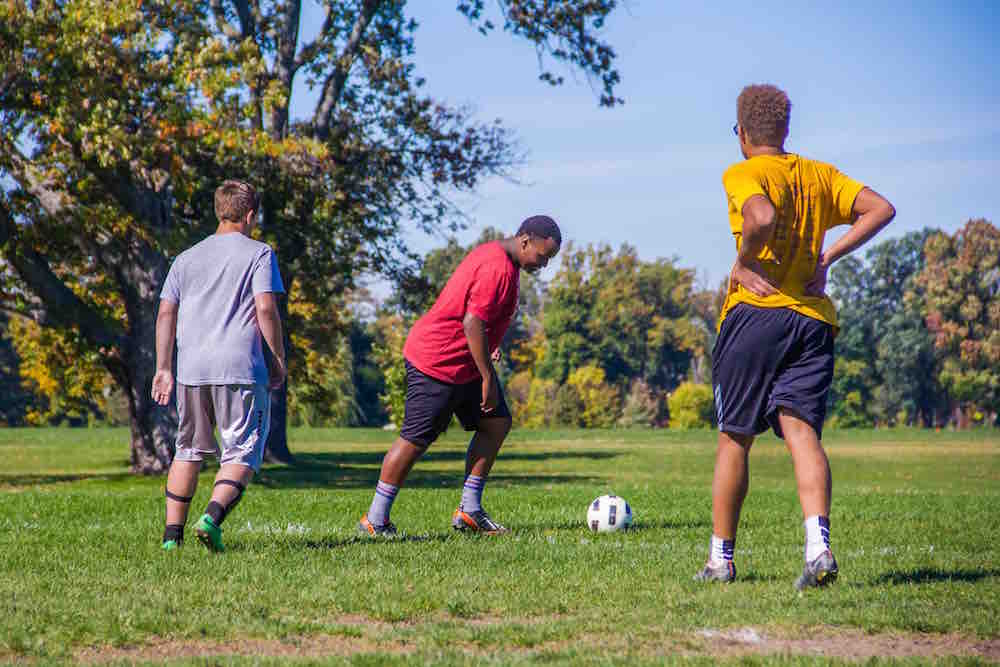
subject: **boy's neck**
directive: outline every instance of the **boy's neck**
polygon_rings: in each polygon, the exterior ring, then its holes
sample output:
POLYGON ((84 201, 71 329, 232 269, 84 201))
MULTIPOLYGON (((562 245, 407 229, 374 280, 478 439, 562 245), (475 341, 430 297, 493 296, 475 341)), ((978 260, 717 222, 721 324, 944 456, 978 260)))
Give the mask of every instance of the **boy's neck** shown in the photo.
POLYGON ((499 240, 501 246, 512 261, 519 269, 520 265, 517 253, 517 242, 516 238, 512 237, 499 240))

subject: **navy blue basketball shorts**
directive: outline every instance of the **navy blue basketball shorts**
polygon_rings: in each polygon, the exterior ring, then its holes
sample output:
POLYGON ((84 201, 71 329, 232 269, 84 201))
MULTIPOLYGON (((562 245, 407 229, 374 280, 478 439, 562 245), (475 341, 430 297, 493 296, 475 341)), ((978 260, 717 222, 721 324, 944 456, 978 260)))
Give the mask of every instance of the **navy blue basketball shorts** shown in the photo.
POLYGON ((762 308, 740 303, 724 319, 713 352, 713 386, 719 431, 756 436, 771 427, 778 437, 783 437, 778 419, 778 408, 785 408, 810 424, 821 438, 834 367, 834 331, 831 325, 784 308, 762 308))
POLYGON ((465 430, 476 431, 480 420, 486 418, 511 418, 499 380, 494 376, 498 394, 498 404, 490 413, 484 413, 481 408, 481 379, 463 384, 446 383, 421 372, 406 359, 406 390, 405 413, 400 437, 419 447, 426 448, 446 430, 453 415, 457 417, 465 430))

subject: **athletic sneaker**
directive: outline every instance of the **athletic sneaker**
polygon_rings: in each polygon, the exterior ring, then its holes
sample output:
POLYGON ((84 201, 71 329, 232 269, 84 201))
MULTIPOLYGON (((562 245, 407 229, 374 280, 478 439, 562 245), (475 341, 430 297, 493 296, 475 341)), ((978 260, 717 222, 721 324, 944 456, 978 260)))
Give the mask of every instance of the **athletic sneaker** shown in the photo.
POLYGON ((507 528, 496 522, 482 509, 467 514, 460 506, 453 514, 452 525, 455 530, 473 532, 477 532, 488 535, 494 535, 510 532, 507 528))
POLYGON ((375 538, 379 537, 392 538, 397 536, 397 529, 391 522, 384 525, 376 525, 371 523, 368 518, 366 512, 359 521, 358 528, 359 532, 366 536, 375 538))
POLYGON ((836 580, 838 573, 838 567, 831 550, 826 550, 811 562, 806 563, 802 574, 795 583, 796 590, 801 590, 810 587, 822 587, 836 580))
POLYGON ((735 566, 732 561, 728 561, 718 564, 709 561, 700 572, 693 577, 697 581, 704 581, 709 582, 714 581, 726 583, 732 582, 735 578, 736 574, 735 566))
POLYGON ((215 524, 211 517, 207 514, 203 514, 195 525, 195 532, 200 542, 210 550, 216 552, 223 552, 225 548, 222 542, 222 529, 215 524))
POLYGON ((182 543, 176 540, 171 539, 163 542, 161 548, 165 551, 173 550, 177 549, 181 547, 182 543))

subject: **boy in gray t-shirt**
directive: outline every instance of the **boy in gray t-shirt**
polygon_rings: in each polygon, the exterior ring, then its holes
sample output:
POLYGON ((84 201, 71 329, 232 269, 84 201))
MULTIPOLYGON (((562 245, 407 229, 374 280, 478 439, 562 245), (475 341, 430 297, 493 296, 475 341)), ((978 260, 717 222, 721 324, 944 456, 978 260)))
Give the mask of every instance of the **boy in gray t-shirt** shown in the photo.
POLYGON ((205 454, 219 456, 220 464, 211 500, 195 527, 199 540, 213 551, 223 551, 221 525, 260 466, 270 423, 270 388, 280 387, 287 375, 281 324, 275 294, 284 292, 274 253, 269 246, 249 238, 257 217, 261 198, 251 184, 229 179, 215 191, 215 212, 220 224, 214 234, 179 255, 171 267, 162 290, 156 328, 157 371, 152 386, 153 399, 166 406, 174 383, 171 367, 175 340, 178 348, 177 399, 179 422, 175 456, 166 484, 166 524, 162 548, 170 550, 181 545, 188 512, 205 454), (262 337, 272 352, 270 369, 263 353, 262 337), (215 438, 216 426, 222 442, 221 450, 215 438))

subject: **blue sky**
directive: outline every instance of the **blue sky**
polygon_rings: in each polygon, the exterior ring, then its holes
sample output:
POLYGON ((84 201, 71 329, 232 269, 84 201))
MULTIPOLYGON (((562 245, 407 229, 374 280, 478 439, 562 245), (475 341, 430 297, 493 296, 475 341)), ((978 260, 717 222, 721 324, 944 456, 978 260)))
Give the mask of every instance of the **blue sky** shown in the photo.
MULTIPOLYGON (((745 83, 773 82, 788 91, 794 106, 787 150, 830 162, 883 194, 897 206, 897 218, 884 235, 897 235, 929 225, 952 232, 971 217, 985 217, 1000 225, 1000 47, 996 46, 1000 12, 982 3, 681 3, 647 0, 624 2, 602 33, 617 51, 624 107, 598 109, 596 91, 583 76, 563 68, 567 82, 556 89, 537 81, 538 63, 533 47, 499 31, 485 38, 469 26, 450 0, 411 0, 406 9, 419 23, 414 61, 428 93, 454 105, 471 105, 480 121, 500 118, 515 132, 528 157, 513 183, 502 179, 487 180, 475 194, 457 197, 473 224, 458 237, 468 243, 487 225, 513 231, 521 219, 535 213, 551 213, 574 243, 634 244, 642 258, 675 257, 679 265, 696 269, 701 280, 714 286, 725 276, 735 256, 721 183, 723 169, 741 158, 732 130, 736 97, 745 83)), ((410 230, 406 240, 419 252, 440 245, 443 240, 410 230)), ((303 17, 304 37, 318 22, 319 8, 308 3, 303 17)), ((299 85, 292 112, 311 106, 311 95, 299 85)))

